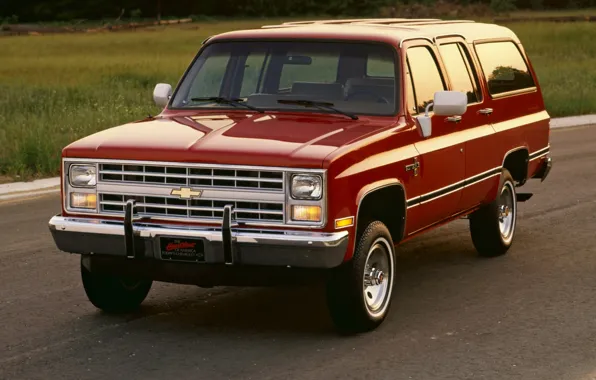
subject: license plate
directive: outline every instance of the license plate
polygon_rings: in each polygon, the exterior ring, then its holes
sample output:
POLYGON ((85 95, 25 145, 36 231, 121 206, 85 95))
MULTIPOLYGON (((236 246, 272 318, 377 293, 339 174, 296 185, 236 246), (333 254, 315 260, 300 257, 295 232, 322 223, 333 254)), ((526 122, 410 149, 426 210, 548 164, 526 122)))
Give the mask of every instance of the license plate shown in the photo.
POLYGON ((165 260, 198 262, 205 262, 204 247, 204 241, 200 239, 172 238, 165 237, 160 237, 160 250, 161 258, 165 260))

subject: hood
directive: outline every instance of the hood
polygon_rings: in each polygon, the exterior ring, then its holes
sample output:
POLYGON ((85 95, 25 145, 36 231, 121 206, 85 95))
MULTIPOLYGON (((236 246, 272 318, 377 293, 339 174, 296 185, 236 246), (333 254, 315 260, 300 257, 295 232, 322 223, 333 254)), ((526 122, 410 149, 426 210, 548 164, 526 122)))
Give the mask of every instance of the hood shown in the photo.
POLYGON ((369 118, 353 120, 338 115, 272 114, 252 114, 230 113, 224 114, 167 116, 140 121, 105 130, 79 140, 66 147, 63 153, 64 157, 179 162, 317 168, 321 168, 326 157, 340 147, 395 124, 393 120, 385 118, 380 120, 369 118))

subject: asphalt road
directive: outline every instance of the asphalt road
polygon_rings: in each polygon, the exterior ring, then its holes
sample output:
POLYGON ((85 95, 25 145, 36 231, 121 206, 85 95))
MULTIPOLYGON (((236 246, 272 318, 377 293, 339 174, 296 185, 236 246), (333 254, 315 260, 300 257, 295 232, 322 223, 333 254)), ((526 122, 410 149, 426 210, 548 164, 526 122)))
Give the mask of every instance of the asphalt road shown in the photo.
POLYGON ((57 195, 0 205, 0 379, 365 379, 520 379, 529 380, 596 379, 596 152, 596 126, 553 131, 551 143, 555 166, 546 182, 532 181, 523 190, 536 192, 532 200, 520 205, 517 236, 509 255, 494 259, 479 259, 475 254, 464 219, 408 242, 400 248, 399 275, 391 313, 381 328, 369 334, 345 338, 334 333, 319 285, 303 288, 202 289, 188 286, 156 284, 139 313, 125 316, 109 316, 97 311, 85 298, 79 278, 78 256, 57 252, 47 229, 47 220, 60 209, 57 195))

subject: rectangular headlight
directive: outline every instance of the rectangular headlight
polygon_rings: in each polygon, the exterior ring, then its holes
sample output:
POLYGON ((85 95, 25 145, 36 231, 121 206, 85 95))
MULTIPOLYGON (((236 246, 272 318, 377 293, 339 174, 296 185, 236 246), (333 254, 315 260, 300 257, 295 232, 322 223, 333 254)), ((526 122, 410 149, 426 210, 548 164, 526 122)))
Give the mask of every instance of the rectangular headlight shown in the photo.
POLYGON ((69 173, 69 179, 71 186, 76 187, 91 187, 96 186, 97 182, 97 176, 96 169, 95 165, 79 165, 75 164, 70 166, 69 173))
POLYGON ((322 177, 318 175, 302 174, 297 174, 292 177, 291 186, 291 192, 292 198, 297 199, 301 199, 316 200, 321 199, 323 192, 323 182, 322 177))

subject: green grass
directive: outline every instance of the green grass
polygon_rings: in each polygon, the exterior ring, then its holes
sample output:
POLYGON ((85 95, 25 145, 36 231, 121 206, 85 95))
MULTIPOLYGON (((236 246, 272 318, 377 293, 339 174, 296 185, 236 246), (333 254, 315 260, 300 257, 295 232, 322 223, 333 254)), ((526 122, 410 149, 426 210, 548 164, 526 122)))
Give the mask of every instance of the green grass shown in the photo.
MULTIPOLYGON (((176 83, 205 38, 210 35, 233 29, 241 29, 279 22, 279 20, 259 20, 255 21, 232 21, 217 23, 203 23, 171 27, 158 27, 148 31, 90 34, 56 35, 0 38, 0 149, 0 175, 25 178, 56 175, 62 147, 77 139, 100 130, 145 117, 158 112, 152 101, 152 89, 157 82, 176 83)), ((596 26, 592 23, 515 23, 509 25, 521 38, 538 74, 549 112, 554 116, 596 113, 596 69, 596 26)))

